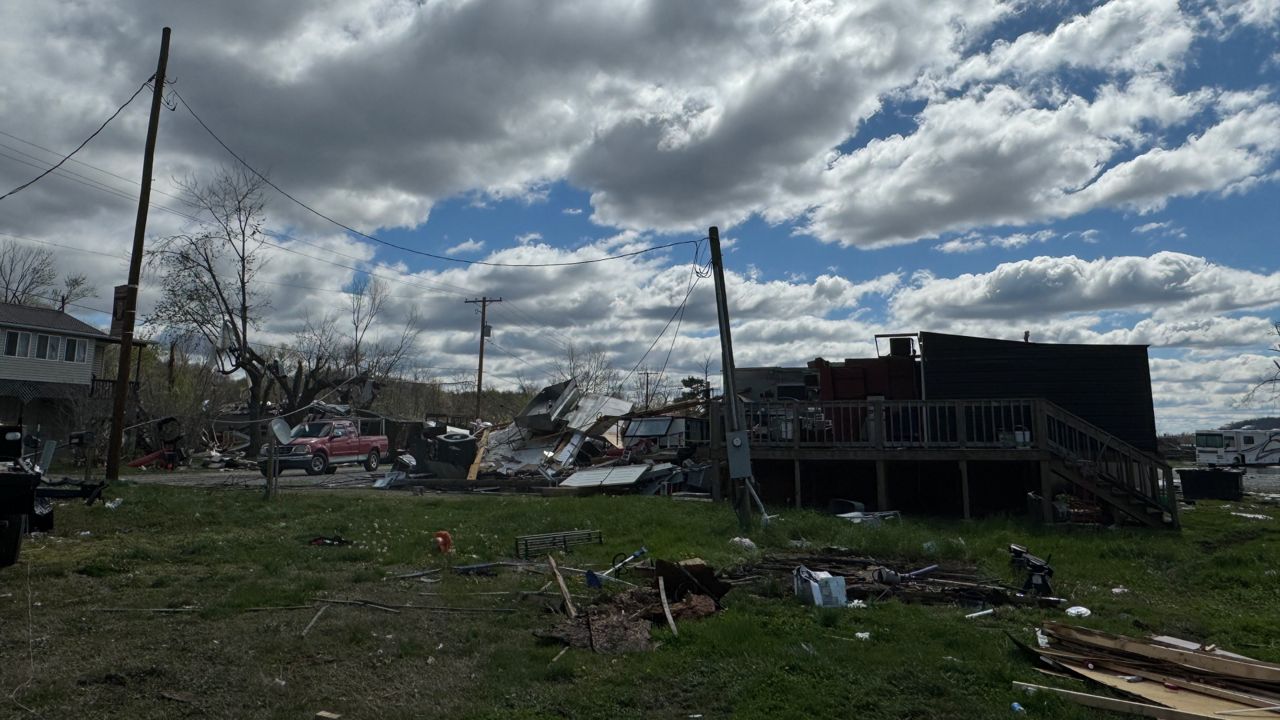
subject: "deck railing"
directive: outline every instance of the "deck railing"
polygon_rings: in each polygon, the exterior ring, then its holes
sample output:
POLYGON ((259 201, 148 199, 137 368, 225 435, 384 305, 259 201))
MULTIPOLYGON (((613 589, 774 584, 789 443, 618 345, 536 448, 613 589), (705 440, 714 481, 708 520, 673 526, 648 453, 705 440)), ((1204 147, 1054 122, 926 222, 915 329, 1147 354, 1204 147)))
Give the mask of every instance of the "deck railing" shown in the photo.
POLYGON ((775 401, 746 403, 744 407, 745 427, 751 431, 752 443, 761 447, 830 448, 999 448, 1036 447, 1039 440, 1034 430, 1038 400, 1010 400, 882 401, 775 401))

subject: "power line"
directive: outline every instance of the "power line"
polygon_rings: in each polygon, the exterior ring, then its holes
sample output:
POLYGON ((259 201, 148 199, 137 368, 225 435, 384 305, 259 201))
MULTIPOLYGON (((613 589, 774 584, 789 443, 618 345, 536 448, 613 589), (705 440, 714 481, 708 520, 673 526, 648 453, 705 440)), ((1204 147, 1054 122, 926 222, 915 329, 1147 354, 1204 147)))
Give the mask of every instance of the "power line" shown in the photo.
POLYGON ((38 240, 0 231, 0 236, 7 237, 17 241, 51 246, 74 252, 86 253, 128 262, 128 258, 124 256, 83 248, 66 245, 46 240, 38 240))
MULTIPOLYGON (((138 180, 123 176, 79 159, 75 157, 71 162, 99 172, 136 186, 141 184, 138 180)), ((0 129, 0 136, 7 137, 56 156, 57 152, 34 142, 0 129)), ((180 197, 164 191, 152 188, 154 193, 164 195, 176 200, 183 200, 180 197)), ((10 149, 34 159, 40 159, 11 147, 10 149)))
POLYGON ((1 201, 23 190, 53 172, 83 148, 92 140, 142 92, 154 78, 154 76, 139 86, 137 90, 120 106, 91 134, 72 151, 47 170, 29 181, 11 190, 0 197, 1 201))
POLYGON ((383 245, 405 252, 419 255, 446 262, 493 267, 541 268, 578 266, 637 256, 682 245, 698 244, 694 241, 679 241, 610 256, 583 260, 548 263, 504 263, 457 258, 431 253, 390 242, 362 232, 323 213, 298 199, 277 185, 251 165, 220 138, 191 107, 176 89, 173 94, 204 130, 228 153, 262 181, 299 206, 318 217, 353 234, 383 245))

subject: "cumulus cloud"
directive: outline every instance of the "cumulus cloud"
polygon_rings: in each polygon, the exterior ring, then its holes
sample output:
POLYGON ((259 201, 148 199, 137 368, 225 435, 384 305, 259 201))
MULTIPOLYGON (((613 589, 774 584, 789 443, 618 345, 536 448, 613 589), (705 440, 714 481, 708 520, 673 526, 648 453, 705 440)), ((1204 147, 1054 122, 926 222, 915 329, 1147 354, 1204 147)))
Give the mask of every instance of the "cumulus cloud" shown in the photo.
POLYGON ((486 242, 469 238, 467 240, 452 246, 448 248, 444 251, 446 255, 453 256, 462 254, 473 253, 482 250, 486 242))
POLYGON ((542 233, 536 232, 529 232, 515 236, 515 241, 519 244, 523 245, 532 242, 538 241, 543 239, 542 233))
POLYGON ((1050 317, 1064 313, 1115 310, 1141 311, 1163 316, 1184 313, 1216 313, 1250 308, 1263 309, 1280 305, 1280 272, 1268 274, 1222 266, 1202 258, 1174 252, 1160 252, 1148 257, 1132 256, 1083 260, 1074 256, 1058 257, 1047 256, 1001 264, 988 273, 963 274, 952 278, 923 277, 895 294, 890 304, 895 315, 906 320, 928 318, 981 319, 985 318, 1030 319, 1050 317))

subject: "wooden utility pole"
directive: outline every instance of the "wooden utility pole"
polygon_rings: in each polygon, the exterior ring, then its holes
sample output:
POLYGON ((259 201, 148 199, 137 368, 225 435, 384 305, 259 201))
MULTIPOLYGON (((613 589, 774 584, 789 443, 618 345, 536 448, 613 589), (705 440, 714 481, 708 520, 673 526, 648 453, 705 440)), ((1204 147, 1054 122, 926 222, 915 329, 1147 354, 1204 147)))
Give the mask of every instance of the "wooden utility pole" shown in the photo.
POLYGON ((659 372, 646 369, 637 372, 642 378, 642 390, 643 408, 646 410, 651 409, 653 397, 657 390, 657 384, 650 385, 650 378, 661 374, 659 372))
POLYGON ((713 270, 721 344, 722 366, 723 408, 727 429, 725 446, 729 465, 729 476, 740 522, 744 529, 750 526, 753 500, 759 507, 763 522, 767 523, 768 517, 755 489, 751 470, 749 433, 745 428, 745 417, 736 392, 735 369, 722 256, 718 228, 712 225, 709 230, 709 240, 713 270))
POLYGON ((127 401, 134 328, 141 265, 144 253, 144 244, 159 118, 163 95, 171 29, 165 26, 162 31, 161 45, 157 68, 153 81, 153 95, 144 152, 140 194, 121 324, 119 359, 115 387, 111 430, 107 450, 106 476, 108 481, 118 480, 127 401))
POLYGON ((466 304, 480 304, 481 325, 477 379, 475 416, 477 421, 481 420, 481 405, 485 340, 489 336, 491 328, 487 323, 487 304, 501 302, 502 298, 490 298, 485 296, 480 298, 465 300, 466 304))

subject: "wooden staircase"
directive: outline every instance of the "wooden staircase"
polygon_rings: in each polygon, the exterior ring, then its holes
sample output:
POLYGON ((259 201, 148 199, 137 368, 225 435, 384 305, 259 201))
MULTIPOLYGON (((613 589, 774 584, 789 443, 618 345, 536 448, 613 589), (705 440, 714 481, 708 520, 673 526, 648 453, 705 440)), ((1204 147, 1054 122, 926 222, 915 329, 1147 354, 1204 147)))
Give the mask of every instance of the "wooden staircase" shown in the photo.
POLYGON ((1043 401, 1042 435, 1044 446, 1051 452, 1050 471, 1086 494, 1119 514, 1150 527, 1177 529, 1180 525, 1170 466, 1161 458, 1136 447, 1051 402, 1043 401))

